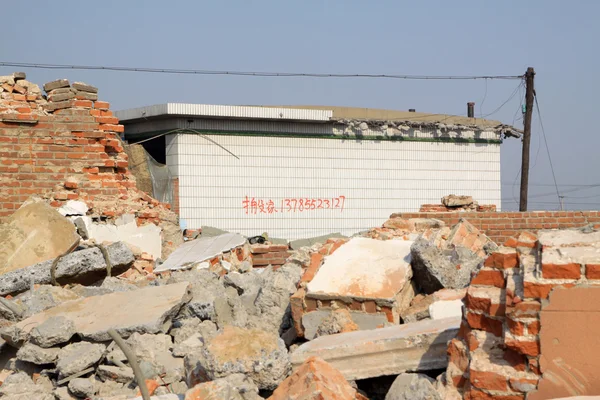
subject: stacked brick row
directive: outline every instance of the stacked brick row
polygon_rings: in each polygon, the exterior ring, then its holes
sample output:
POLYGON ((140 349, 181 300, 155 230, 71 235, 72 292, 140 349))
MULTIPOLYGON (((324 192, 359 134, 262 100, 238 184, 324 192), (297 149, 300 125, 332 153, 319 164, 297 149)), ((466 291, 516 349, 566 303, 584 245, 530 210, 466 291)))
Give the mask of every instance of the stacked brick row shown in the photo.
POLYGON ((511 400, 526 399, 526 394, 536 390, 543 372, 540 368, 540 312, 552 289, 559 287, 570 287, 581 284, 600 284, 600 258, 593 247, 583 249, 587 244, 565 242, 561 240, 543 240, 530 233, 524 233, 509 240, 485 261, 484 266, 472 280, 465 299, 464 317, 459 336, 448 345, 449 363, 445 378, 445 384, 452 392, 462 394, 465 399, 498 399, 511 400), (582 257, 581 250, 589 252, 582 257), (577 262, 577 253, 582 258, 577 262))
POLYGON ((85 201, 93 214, 109 218, 126 213, 135 213, 139 224, 149 222, 158 224, 165 219, 176 223, 177 217, 168 210, 169 206, 165 205, 136 189, 135 179, 128 169, 128 161, 120 135, 123 129, 109 107, 109 103, 98 100, 97 88, 77 81, 71 85, 65 78, 44 84, 45 96, 36 84, 26 81, 24 73, 16 73, 11 76, 0 77, 0 199, 0 218, 10 215, 28 198, 33 195, 51 199, 53 205, 59 207, 67 201, 79 199, 85 201))
POLYGON ((577 228, 589 224, 600 227, 600 211, 536 211, 534 212, 428 212, 392 214, 391 218, 398 217, 406 219, 415 218, 434 218, 442 221, 448 226, 453 226, 462 218, 466 219, 496 243, 503 243, 523 232, 536 231, 543 229, 558 229, 577 228))
POLYGON ((291 254, 288 245, 268 244, 255 244, 250 247, 252 267, 265 267, 269 265, 273 266, 275 269, 284 265, 287 259, 291 254))

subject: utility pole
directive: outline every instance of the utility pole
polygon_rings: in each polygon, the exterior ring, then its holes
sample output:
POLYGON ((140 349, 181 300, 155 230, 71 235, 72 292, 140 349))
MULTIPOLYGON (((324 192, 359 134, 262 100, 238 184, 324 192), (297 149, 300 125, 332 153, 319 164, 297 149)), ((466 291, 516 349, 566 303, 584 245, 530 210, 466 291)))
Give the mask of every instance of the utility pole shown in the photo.
POLYGON ((533 68, 529 67, 525 75, 526 94, 525 99, 526 106, 524 118, 524 131, 522 149, 521 183, 520 190, 520 211, 527 211, 528 199, 529 164, 530 153, 531 127, 534 99, 534 79, 535 73, 533 68))

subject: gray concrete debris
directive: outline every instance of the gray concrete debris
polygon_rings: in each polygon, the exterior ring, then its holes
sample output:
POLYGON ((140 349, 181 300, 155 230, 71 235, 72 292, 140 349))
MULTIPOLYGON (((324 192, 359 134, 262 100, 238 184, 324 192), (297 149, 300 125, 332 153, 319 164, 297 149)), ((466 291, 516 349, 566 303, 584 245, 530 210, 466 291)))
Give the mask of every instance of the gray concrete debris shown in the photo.
POLYGON ((76 332, 75 324, 70 320, 62 316, 56 316, 48 319, 41 324, 32 329, 30 336, 30 340, 32 343, 41 347, 48 348, 60 344, 68 342, 76 332))
POLYGON ((412 264, 414 279, 416 283, 425 293, 430 294, 444 288, 455 289, 459 289, 466 288, 470 283, 472 274, 478 270, 483 260, 470 250, 460 246, 455 247, 442 250, 433 243, 420 237, 411 247, 412 264))
POLYGON ((431 295, 426 296, 418 295, 413 300, 409 308, 402 312, 401 317, 403 323, 411 323, 430 318, 429 307, 434 301, 434 297, 431 295))
POLYGON ((284 342, 277 335, 257 329, 245 329, 231 326, 227 326, 221 332, 198 351, 185 357, 186 380, 189 387, 206 381, 224 377, 236 373, 243 373, 255 382, 260 389, 273 390, 280 384, 290 371, 289 357, 284 342))
POLYGON ((18 321, 23 318, 26 311, 26 309, 20 304, 11 300, 0 297, 0 318, 10 321, 18 321))
POLYGON ((108 380, 104 382, 96 381, 97 388, 97 392, 96 396, 93 400, 127 400, 135 398, 143 399, 141 397, 137 397, 139 390, 137 386, 131 386, 128 384, 119 383, 111 380, 108 380))
POLYGON ((55 400, 54 394, 42 385, 36 385, 30 377, 24 372, 18 372, 8 376, 0 387, 0 397, 4 400, 55 400))
POLYGON ((24 72, 14 72, 12 75, 15 81, 23 80, 26 79, 26 73, 24 72))
POLYGON ((55 89, 69 87, 70 85, 69 81, 66 79, 57 79, 59 80, 52 81, 47 83, 43 85, 44 91, 49 92, 55 89))
POLYGON ((340 233, 332 233, 330 234, 311 238, 294 240, 290 242, 290 248, 293 250, 297 250, 303 247, 310 247, 318 243, 325 243, 328 239, 333 238, 348 238, 340 233))
POLYGON ((59 213, 64 216, 82 216, 86 215, 89 208, 87 206, 85 202, 73 200, 69 200, 62 206, 58 210, 59 213))
POLYGON ((33 315, 61 304, 68 301, 80 299, 80 296, 68 289, 59 286, 43 285, 35 289, 22 293, 15 297, 13 303, 21 306, 25 311, 22 317, 27 318, 33 315))
MULTIPOLYGON (((0 250, 0 274, 18 271, 23 268, 34 264, 53 259, 66 252, 79 238, 72 223, 47 203, 43 202, 30 202, 23 205, 17 211, 7 218, 6 223, 0 225, 0 242, 2 246, 0 250)), ((9 294, 0 292, 0 295, 9 294)))
POLYGON ((54 390, 54 395, 56 399, 57 400, 77 400, 77 398, 71 395, 67 387, 63 386, 64 387, 59 387, 54 390))
POLYGON ((201 237, 207 238, 210 237, 214 237, 229 233, 229 232, 222 230, 221 229, 209 226, 201 226, 201 237))
POLYGON ((441 203, 447 207, 458 207, 467 206, 473 204, 474 200, 473 200, 472 196, 467 196, 447 195, 449 196, 445 196, 441 199, 441 203))
POLYGON ((38 346, 31 343, 27 343, 17 351, 17 358, 22 361, 29 362, 38 365, 51 364, 55 363, 58 358, 60 348, 43 348, 38 346))
POLYGON ((405 373, 399 375, 394 381, 385 398, 385 400, 443 400, 436 390, 434 386, 435 381, 426 375, 410 373, 405 373))
POLYGON ((170 333, 173 338, 175 345, 181 343, 197 333, 201 335, 206 341, 217 335, 217 327, 212 321, 208 320, 202 321, 197 318, 187 318, 189 319, 178 320, 173 323, 173 329, 171 329, 170 333))
POLYGON ((246 239, 241 235, 233 233, 227 233, 219 236, 211 237, 203 237, 196 240, 185 242, 180 246, 167 258, 163 264, 155 268, 155 272, 161 272, 169 270, 187 269, 192 268, 203 262, 212 258, 224 252, 229 251, 246 243, 246 239))
POLYGON ((205 340, 200 333, 196 332, 189 337, 183 341, 175 345, 173 349, 172 354, 177 357, 184 357, 188 354, 192 353, 204 346, 205 340))
POLYGON ((302 317, 302 323, 304 331, 304 336, 307 340, 311 340, 319 336, 334 334, 342 332, 347 323, 353 323, 357 325, 358 330, 371 330, 388 324, 387 316, 383 313, 372 314, 368 313, 354 311, 350 311, 349 314, 351 321, 347 321, 344 315, 339 313, 325 310, 316 310, 311 312, 305 313, 302 317))
POLYGON ((56 364, 57 370, 60 374, 61 379, 77 373, 93 365, 100 360, 104 353, 106 346, 99 343, 79 342, 68 345, 61 349, 58 355, 58 359, 56 364))
POLYGON ((11 327, 9 331, 0 332, 3 339, 10 343, 15 344, 27 339, 32 329, 38 325, 55 316, 61 315, 74 322, 77 333, 81 338, 94 341, 109 341, 110 337, 107 332, 111 328, 116 330, 123 337, 129 337, 133 332, 146 333, 159 333, 169 331, 171 320, 190 299, 189 285, 186 281, 178 284, 162 286, 151 286, 134 291, 113 293, 101 296, 96 296, 67 302, 26 319, 11 327))
MULTIPOLYGON (((60 259, 56 267, 56 278, 59 283, 70 283, 74 282, 91 283, 107 275, 107 265, 100 249, 95 247, 74 252, 60 259)), ((51 284, 51 277, 50 270, 53 260, 49 260, 0 275, 0 295, 14 294, 29 289, 32 283, 37 284, 51 284)), ((116 275, 126 271, 134 260, 134 255, 125 243, 117 242, 106 247, 112 267, 111 274, 116 275)))
POLYGON ((71 86, 79 91, 81 91, 91 93, 98 93, 98 88, 95 87, 87 84, 83 82, 74 82, 71 86))
POLYGON ((408 324, 367 331, 359 331, 320 337, 301 345, 291 355, 291 361, 294 368, 298 367, 307 359, 312 356, 318 356, 340 371, 347 380, 363 379, 387 375, 393 375, 408 371, 422 371, 446 368, 448 361, 446 352, 448 341, 455 337, 460 326, 461 318, 450 318, 441 320, 429 320, 408 324))
POLYGON ((185 318, 196 317, 202 320, 210 319, 214 321, 216 317, 215 310, 215 299, 223 295, 225 289, 218 276, 214 273, 207 270, 192 270, 188 271, 180 271, 174 272, 168 280, 167 284, 179 282, 188 282, 192 285, 190 291, 192 298, 182 309, 178 318, 182 319, 185 318))
POLYGON ((82 398, 90 398, 96 393, 96 389, 94 381, 89 378, 76 378, 71 380, 68 384, 68 388, 71 393, 76 396, 82 398))
POLYGON ((259 400, 263 398, 258 395, 259 390, 255 383, 243 374, 232 374, 225 378, 217 379, 213 381, 205 383, 201 383, 188 390, 186 394, 187 397, 195 399, 232 400, 259 400))
POLYGON ((222 328, 229 325, 244 327, 248 324, 248 314, 246 310, 243 306, 236 289, 232 287, 226 287, 224 295, 216 297, 214 301, 215 315, 215 322, 218 328, 222 328))
POLYGON ((134 377, 133 370, 129 367, 122 367, 106 365, 100 365, 96 371, 97 376, 103 381, 110 380, 121 383, 129 383, 133 381, 134 377))
POLYGON ((275 271, 266 268, 263 274, 264 281, 254 303, 254 314, 250 315, 248 327, 259 328, 280 335, 292 326, 292 322, 290 308, 290 297, 296 290, 303 272, 302 268, 298 265, 294 263, 287 263, 275 271))
POLYGON ((71 92, 66 92, 68 93, 64 93, 58 94, 52 93, 48 95, 48 101, 53 102, 59 102, 74 99, 75 97, 75 93, 71 92))
POLYGON ((419 231, 423 231, 427 229, 439 229, 444 227, 445 223, 441 220, 430 218, 413 218, 409 219, 409 223, 414 224, 415 230, 419 231))

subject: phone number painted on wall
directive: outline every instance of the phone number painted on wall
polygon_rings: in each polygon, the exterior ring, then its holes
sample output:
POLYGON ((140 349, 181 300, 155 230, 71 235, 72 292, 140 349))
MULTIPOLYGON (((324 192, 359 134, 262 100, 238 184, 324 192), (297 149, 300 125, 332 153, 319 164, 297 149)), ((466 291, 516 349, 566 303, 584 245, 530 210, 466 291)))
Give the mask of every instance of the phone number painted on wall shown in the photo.
POLYGON ((242 203, 242 208, 247 215, 286 213, 292 213, 331 209, 343 212, 345 203, 345 196, 340 196, 333 198, 285 198, 276 203, 272 199, 266 200, 246 196, 242 203))

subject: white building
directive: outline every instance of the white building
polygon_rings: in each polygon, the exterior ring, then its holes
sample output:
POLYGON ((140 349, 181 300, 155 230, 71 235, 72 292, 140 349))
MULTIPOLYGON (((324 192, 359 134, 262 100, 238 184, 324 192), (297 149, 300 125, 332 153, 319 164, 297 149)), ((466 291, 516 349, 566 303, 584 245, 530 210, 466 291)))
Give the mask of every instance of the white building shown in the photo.
POLYGON ((519 137, 517 130, 496 121, 436 114, 338 107, 279 107, 227 106, 169 103, 116 112, 125 128, 125 138, 132 143, 144 140, 143 145, 155 159, 166 164, 175 183, 175 205, 187 227, 193 229, 210 226, 250 236, 268 232, 271 237, 294 239, 318 236, 336 232, 350 234, 380 225, 394 212, 418 211, 421 204, 439 203, 442 196, 450 194, 468 194, 483 204, 494 204, 501 209, 500 144, 505 137, 519 137))

